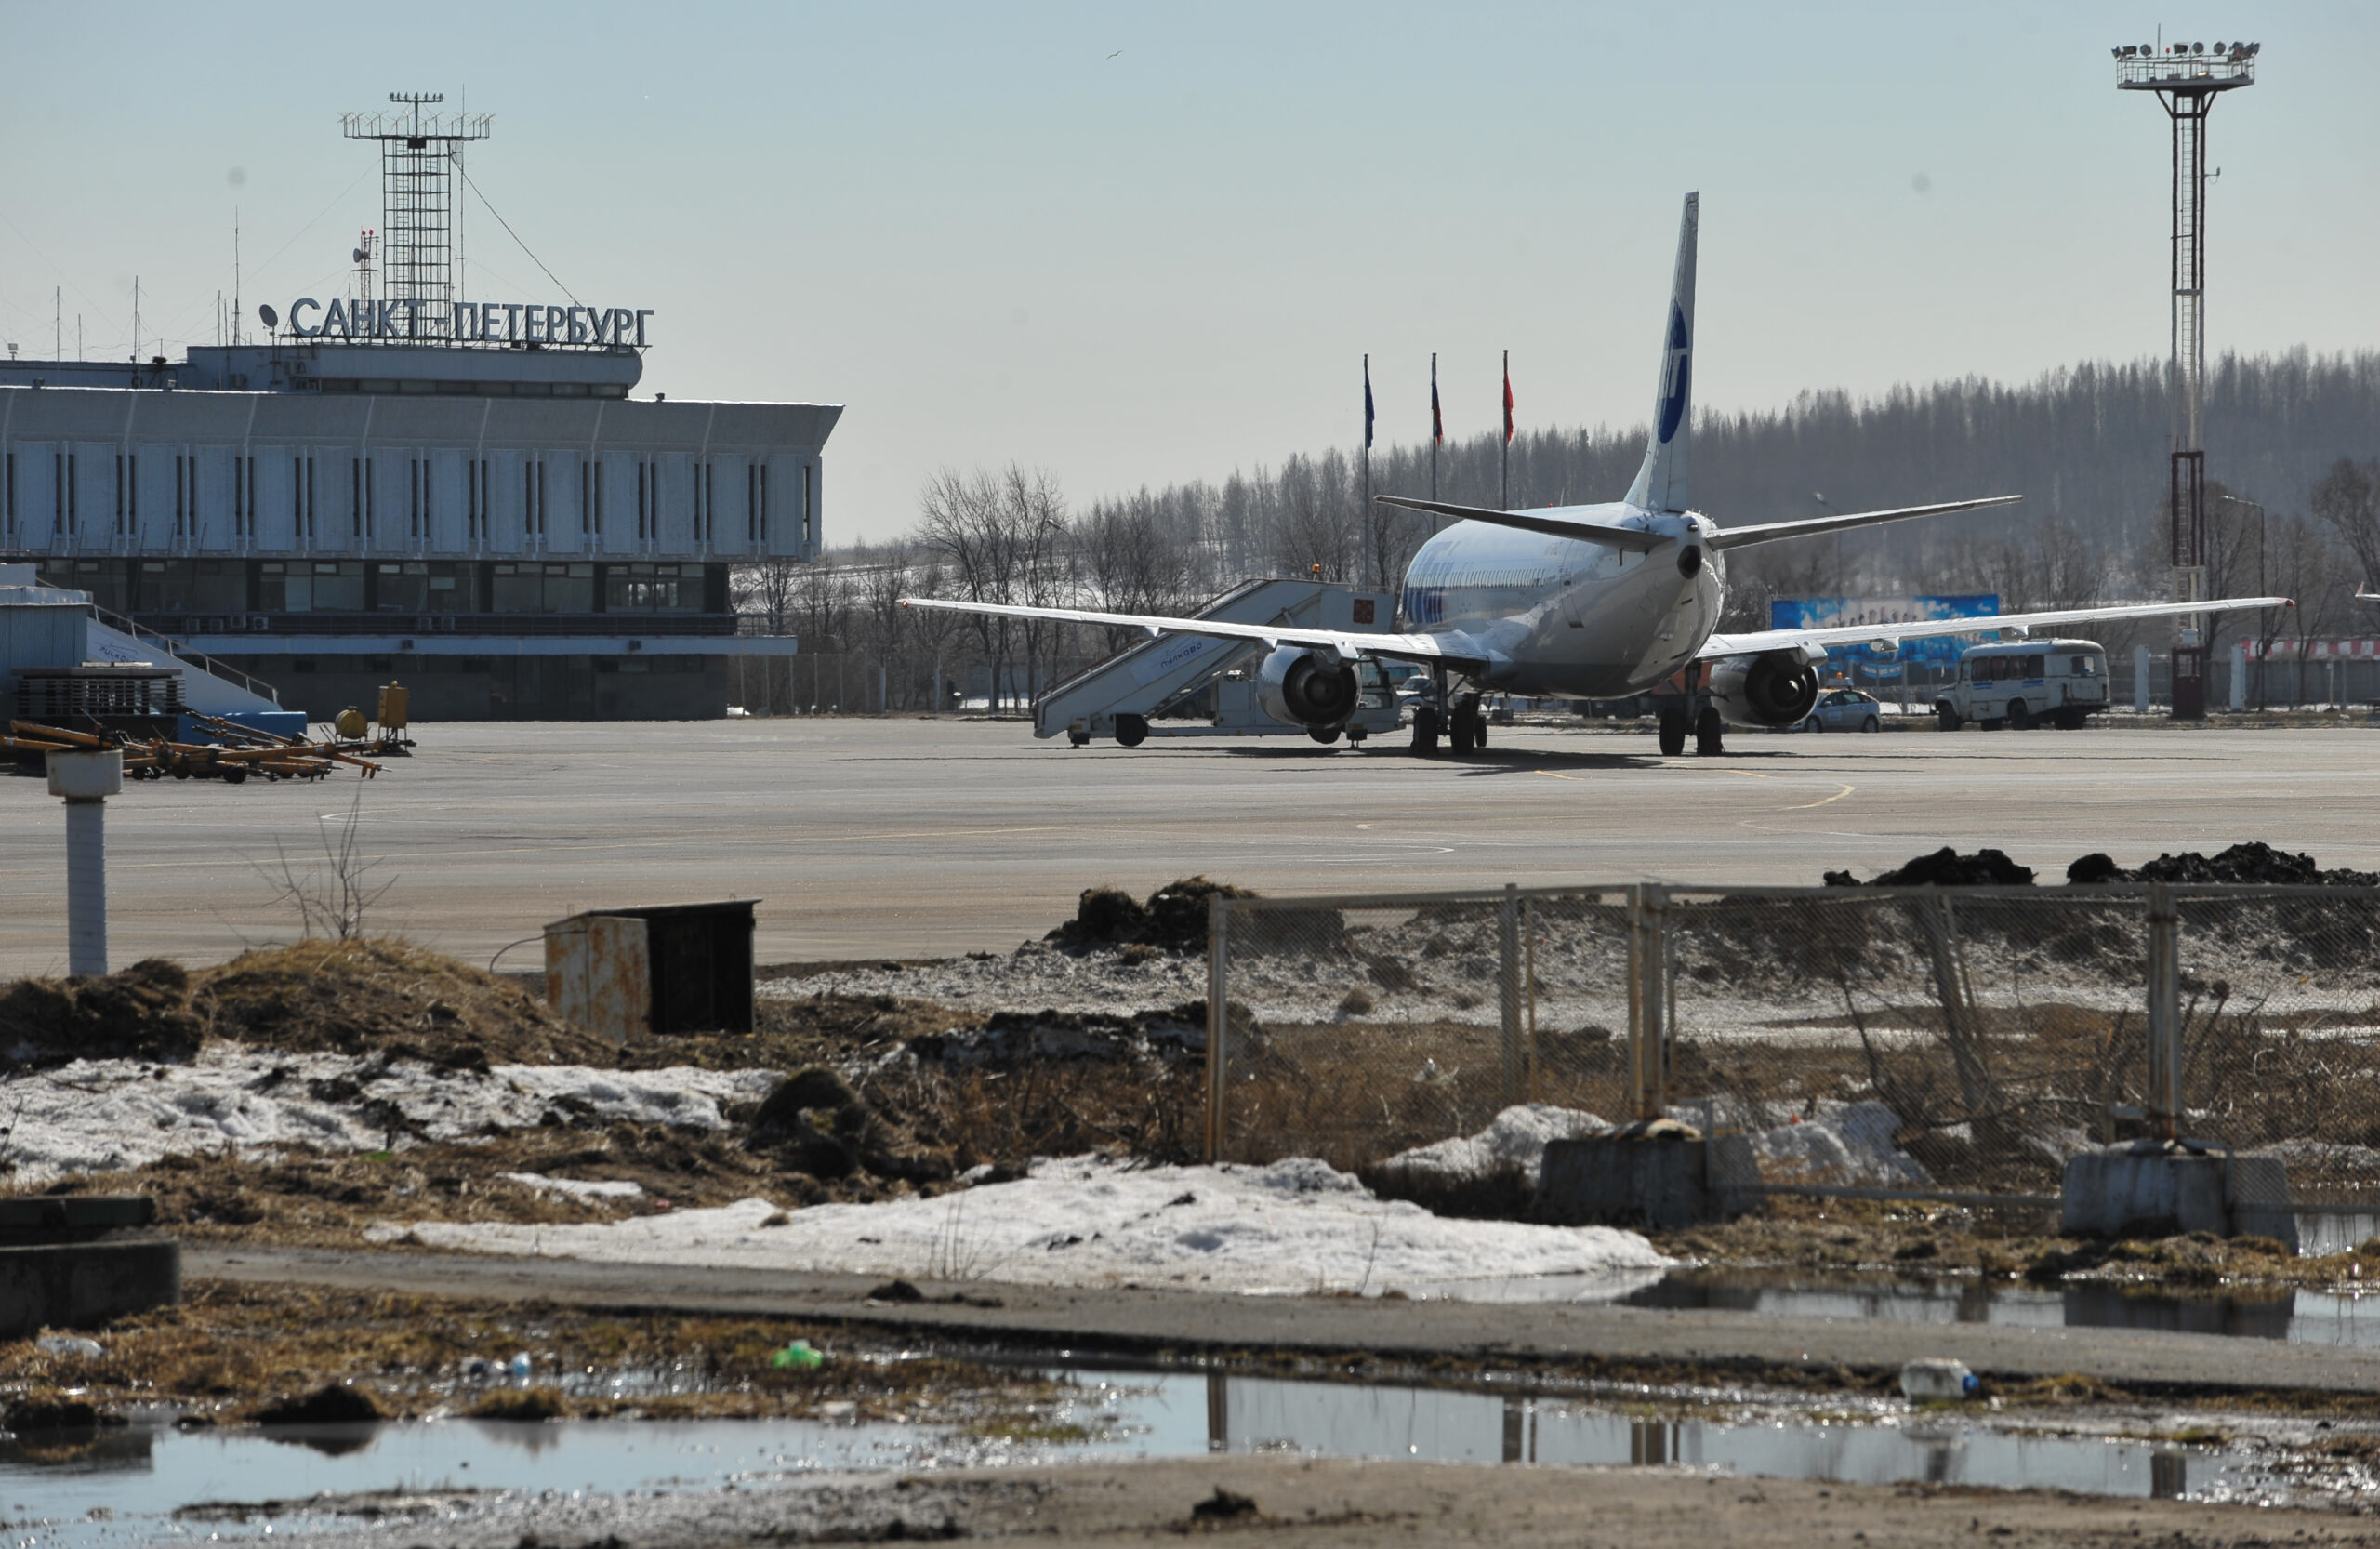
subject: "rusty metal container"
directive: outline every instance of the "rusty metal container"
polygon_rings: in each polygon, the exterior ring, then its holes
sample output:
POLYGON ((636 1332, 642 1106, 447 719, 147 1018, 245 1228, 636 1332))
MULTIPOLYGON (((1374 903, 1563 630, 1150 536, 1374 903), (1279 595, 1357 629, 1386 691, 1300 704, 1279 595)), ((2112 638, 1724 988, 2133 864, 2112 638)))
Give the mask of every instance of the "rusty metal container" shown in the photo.
POLYGON ((584 911, 544 927, 548 1000, 558 1013, 615 1041, 649 1033, 748 1032, 752 1027, 753 900, 645 907, 584 911))

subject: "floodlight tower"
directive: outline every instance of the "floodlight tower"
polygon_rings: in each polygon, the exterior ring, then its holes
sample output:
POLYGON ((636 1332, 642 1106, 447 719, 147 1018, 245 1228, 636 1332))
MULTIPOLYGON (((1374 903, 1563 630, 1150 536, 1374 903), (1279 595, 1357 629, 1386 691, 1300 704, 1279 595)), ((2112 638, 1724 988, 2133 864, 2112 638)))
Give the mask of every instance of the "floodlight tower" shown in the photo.
POLYGON ((343 132, 349 139, 378 141, 383 160, 383 216, 379 230, 383 298, 407 303, 406 318, 416 338, 452 338, 454 232, 456 212, 455 180, 461 165, 463 144, 490 136, 490 114, 426 115, 422 109, 443 102, 442 93, 390 93, 394 113, 342 114, 343 132))
MULTIPOLYGON (((2207 116, 2220 93, 2254 85, 2258 43, 2125 46, 2111 50, 2119 65, 2119 89, 2154 93, 2172 124, 2171 351, 2169 383, 2173 427, 2169 483, 2174 602, 2196 602, 2205 597, 2206 528, 2202 429, 2205 364, 2204 283, 2205 152, 2207 116)), ((2206 647, 2202 615, 2180 617, 2172 652, 2172 713, 2175 719, 2204 719, 2206 647)))

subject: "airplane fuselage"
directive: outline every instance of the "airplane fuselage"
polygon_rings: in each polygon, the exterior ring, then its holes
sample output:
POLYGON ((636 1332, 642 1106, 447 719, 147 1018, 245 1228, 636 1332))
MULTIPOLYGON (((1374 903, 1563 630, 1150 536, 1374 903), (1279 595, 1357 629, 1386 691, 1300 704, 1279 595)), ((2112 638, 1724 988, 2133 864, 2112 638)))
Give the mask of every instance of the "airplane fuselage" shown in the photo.
POLYGON ((1658 684, 1688 665, 1718 623, 1726 588, 1721 556, 1701 540, 1713 525, 1699 515, 1653 512, 1623 502, 1566 509, 1564 513, 1593 523, 1646 530, 1673 540, 1649 553, 1465 520, 1430 537, 1408 565, 1403 603, 1406 628, 1412 631, 1463 636, 1488 648, 1489 666, 1476 677, 1483 685, 1517 694, 1589 698, 1619 697, 1658 684))

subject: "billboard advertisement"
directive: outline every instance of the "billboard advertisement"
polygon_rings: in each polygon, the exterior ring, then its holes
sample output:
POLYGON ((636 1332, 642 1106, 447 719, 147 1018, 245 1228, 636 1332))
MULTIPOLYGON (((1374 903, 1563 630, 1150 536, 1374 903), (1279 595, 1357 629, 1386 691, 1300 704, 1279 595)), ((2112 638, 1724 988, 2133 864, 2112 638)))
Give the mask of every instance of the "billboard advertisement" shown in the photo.
MULTIPOLYGON (((1988 619, 2001 612, 1998 593, 1852 598, 1772 599, 1770 627, 1778 629, 1821 629, 1966 618, 1988 619)), ((1904 641, 1897 653, 1865 642, 1829 649, 1829 669, 1860 681, 1878 681, 1897 676, 1897 664, 1914 662, 1944 666, 1954 665, 1961 652, 1976 641, 1973 635, 1926 637, 1904 641)), ((1977 634, 1990 627, 1979 623, 1977 634)))

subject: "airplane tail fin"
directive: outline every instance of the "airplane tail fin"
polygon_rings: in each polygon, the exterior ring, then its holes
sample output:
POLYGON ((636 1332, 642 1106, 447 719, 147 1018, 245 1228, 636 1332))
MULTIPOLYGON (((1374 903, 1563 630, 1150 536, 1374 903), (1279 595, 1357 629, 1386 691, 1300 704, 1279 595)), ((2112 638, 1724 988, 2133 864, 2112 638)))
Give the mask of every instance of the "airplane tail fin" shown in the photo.
POLYGON ((1632 504, 1653 510, 1683 511, 1686 509, 1691 417, 1690 386, 1699 216, 1699 192, 1685 195, 1673 288, 1652 425, 1646 458, 1627 497, 1632 504))

